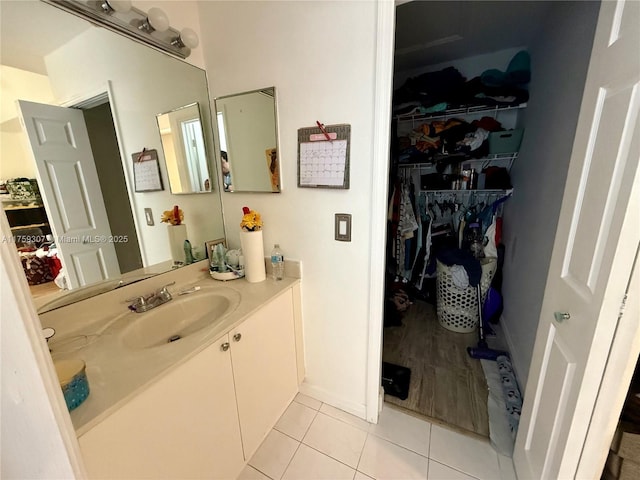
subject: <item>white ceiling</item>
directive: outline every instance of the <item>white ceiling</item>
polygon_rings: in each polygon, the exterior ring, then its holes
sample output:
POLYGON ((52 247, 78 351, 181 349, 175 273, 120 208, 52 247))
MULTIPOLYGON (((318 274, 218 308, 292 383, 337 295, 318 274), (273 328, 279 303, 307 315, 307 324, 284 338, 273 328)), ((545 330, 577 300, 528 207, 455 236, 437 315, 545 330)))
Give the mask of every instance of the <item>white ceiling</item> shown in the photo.
POLYGON ((69 41, 86 29, 91 28, 91 24, 52 6, 34 0, 20 1, 14 1, 0 0, 0 63, 20 69, 42 74, 46 74, 43 57, 69 41))
MULTIPOLYGON (((396 41, 395 71, 401 72, 462 58, 514 47, 528 46, 535 37, 537 29, 553 2, 543 1, 444 1, 418 0, 407 2, 400 0, 396 9, 396 41)), ((0 0, 0 59, 2 64, 40 73, 46 73, 42 58, 74 37, 84 29, 90 28, 90 23, 80 21, 74 16, 39 1, 12 1, 0 0), (51 42, 52 32, 56 33, 57 41, 51 42), (41 14, 34 14, 36 8, 41 14)))
POLYGON ((396 51, 394 62, 396 72, 402 72, 463 58, 515 47, 527 47, 534 40, 541 22, 548 13, 553 2, 545 1, 423 1, 418 0, 404 3, 397 2, 396 15, 396 51))

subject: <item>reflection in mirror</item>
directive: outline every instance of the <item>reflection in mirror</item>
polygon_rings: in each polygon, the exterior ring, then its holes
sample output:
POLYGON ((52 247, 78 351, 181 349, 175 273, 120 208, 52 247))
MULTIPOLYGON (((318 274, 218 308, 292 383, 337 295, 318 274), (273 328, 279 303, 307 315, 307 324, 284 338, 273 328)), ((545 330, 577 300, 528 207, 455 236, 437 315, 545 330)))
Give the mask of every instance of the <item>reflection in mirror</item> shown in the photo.
POLYGON ((202 193, 211 191, 209 170, 203 133, 199 107, 198 103, 194 103, 156 116, 165 158, 171 193, 175 194, 202 193))
MULTIPOLYGON (((171 270, 174 266, 171 255, 168 226, 160 221, 162 213, 177 204, 183 210, 189 239, 197 254, 204 259, 204 242, 224 236, 220 195, 184 195, 177 201, 170 191, 135 192, 133 155, 145 148, 158 150, 160 174, 165 185, 169 179, 156 119, 157 112, 167 112, 179 105, 199 104, 204 148, 213 153, 212 118, 205 71, 194 66, 100 27, 43 2, 0 2, 0 35, 2 88, 0 118, 0 179, 36 178, 42 196, 34 201, 14 201, 9 194, 0 194, 4 211, 13 208, 8 217, 15 238, 24 226, 15 226, 15 218, 34 212, 45 215, 43 234, 50 233, 58 256, 65 271, 76 270, 74 278, 69 275, 68 288, 78 289, 96 284, 86 290, 88 295, 99 293, 124 275, 126 283, 171 270), (18 117, 17 100, 46 107, 63 105, 69 115, 80 112, 89 133, 89 157, 94 157, 96 175, 90 184, 83 180, 78 188, 55 183, 35 161, 18 117), (101 220, 107 234, 78 233, 83 225, 92 228, 97 218, 94 208, 99 203, 107 212, 101 220), (96 55, 95 45, 100 45, 100 55, 96 55), (68 208, 63 212, 59 211, 62 204, 68 208), (116 252, 106 254, 107 248, 116 252)), ((52 281, 30 286, 37 306, 65 293, 52 281)), ((85 165, 69 161, 55 165, 66 172, 84 171, 85 165)), ((215 179, 220 168, 209 160, 209 171, 215 179)), ((69 295, 72 302, 85 295, 69 295)), ((218 182, 211 183, 212 191, 218 182)))
POLYGON ((243 93, 216 98, 215 102, 220 143, 220 160, 224 190, 230 192, 280 192, 280 173, 277 140, 277 124, 275 88, 271 87, 243 93))

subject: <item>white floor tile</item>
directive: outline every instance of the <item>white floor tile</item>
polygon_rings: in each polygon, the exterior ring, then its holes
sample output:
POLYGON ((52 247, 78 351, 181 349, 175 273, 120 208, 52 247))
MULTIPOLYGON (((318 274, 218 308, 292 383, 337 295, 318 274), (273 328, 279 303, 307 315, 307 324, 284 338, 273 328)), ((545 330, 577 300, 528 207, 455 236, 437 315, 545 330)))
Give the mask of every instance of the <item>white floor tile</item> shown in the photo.
POLYGON ((354 480, 375 480, 373 478, 366 475, 359 471, 356 471, 356 473, 354 477, 354 480))
POLYGON ((319 410, 322 404, 322 402, 304 394, 298 393, 294 399, 294 401, 302 404, 315 410, 319 410))
POLYGON ((300 444, 299 442, 284 434, 273 429, 267 436, 249 462, 250 465, 275 480, 279 480, 300 444))
POLYGON ((512 458, 499 454, 498 455, 498 460, 501 478, 501 480, 517 480, 513 462, 512 458))
POLYGON ((366 443, 357 470, 377 480, 394 480, 427 479, 428 460, 427 458, 373 435, 368 435, 366 443))
POLYGON ((301 441, 316 415, 317 415, 317 411, 302 404, 293 401, 277 422, 274 428, 279 431, 301 441))
POLYGON ((271 480, 270 478, 254 468, 247 464, 236 480, 271 480))
POLYGON ((303 444, 302 444, 297 451, 282 478, 284 480, 352 480, 355 474, 355 470, 303 444))
POLYGON ((454 469, 439 463, 433 460, 429 460, 429 465, 428 480, 477 480, 473 477, 454 469))
POLYGON ((370 424, 365 420, 348 413, 326 404, 322 404, 320 411, 321 412, 340 420, 356 427, 362 430, 367 431, 370 424))
POLYGON ((378 424, 370 424, 369 433, 370 433, 427 457, 429 452, 429 443, 431 424, 424 420, 417 418, 395 409, 385 406, 382 411, 378 420, 378 424))
POLYGON ((500 472, 497 454, 488 442, 463 435, 436 425, 432 425, 429 458, 482 480, 495 480, 500 478, 500 472))
POLYGON ((322 452, 331 457, 354 468, 357 466, 367 435, 366 431, 361 430, 337 419, 321 413, 318 413, 303 439, 303 443, 322 452))

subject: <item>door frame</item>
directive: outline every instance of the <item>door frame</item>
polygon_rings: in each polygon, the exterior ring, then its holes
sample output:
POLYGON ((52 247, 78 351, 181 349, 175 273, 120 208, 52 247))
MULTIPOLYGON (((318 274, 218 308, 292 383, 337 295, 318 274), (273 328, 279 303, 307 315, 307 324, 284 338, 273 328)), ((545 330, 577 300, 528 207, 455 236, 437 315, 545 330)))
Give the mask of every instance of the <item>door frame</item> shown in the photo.
POLYGON ((369 320, 367 344, 367 355, 365 403, 366 420, 372 423, 377 423, 383 400, 381 389, 382 346, 384 301, 384 294, 387 210, 390 134, 391 130, 391 101, 393 86, 393 69, 395 25, 395 14, 396 2, 379 0, 377 4, 377 24, 374 90, 374 102, 372 182, 370 205, 371 219, 371 251, 369 267, 369 320))
MULTIPOLYGON (((107 80, 106 84, 91 91, 88 91, 61 102, 57 105, 66 108, 75 108, 83 110, 89 108, 105 103, 104 98, 108 101, 110 107, 112 120, 119 151, 120 160, 124 175, 128 198, 136 232, 142 231, 142 224, 137 214, 134 191, 134 180, 131 173, 127 167, 127 159, 124 153, 122 129, 115 106, 112 85, 110 80, 107 80)), ((148 261, 143 242, 142 236, 138 234, 137 239, 141 258, 144 267, 148 266, 148 261)))
MULTIPOLYGON (((391 105, 390 93, 393 85, 393 56, 396 6, 402 2, 389 2, 380 1, 378 5, 375 91, 376 95, 374 114, 374 157, 372 167, 372 196, 371 200, 372 222, 371 232, 370 295, 367 365, 366 404, 367 420, 376 424, 382 400, 380 393, 380 377, 382 358, 382 334, 383 316, 382 301, 384 297, 384 264, 386 229, 386 210, 387 180, 389 165, 389 144, 391 105)), ((622 408, 622 403, 629 386, 634 365, 640 352, 640 326, 636 325, 638 316, 638 293, 629 291, 625 313, 620 316, 618 325, 608 357, 608 362, 604 374, 601 378, 596 374, 592 380, 600 383, 600 390, 595 402, 592 416, 586 420, 590 424, 585 436, 577 471, 593 473, 594 469, 601 469, 622 408)), ((640 217, 637 200, 639 188, 637 178, 628 208, 628 215, 640 217)), ((633 227, 622 230, 620 242, 633 241, 633 227)), ((638 265, 630 282, 638 283, 638 265)))

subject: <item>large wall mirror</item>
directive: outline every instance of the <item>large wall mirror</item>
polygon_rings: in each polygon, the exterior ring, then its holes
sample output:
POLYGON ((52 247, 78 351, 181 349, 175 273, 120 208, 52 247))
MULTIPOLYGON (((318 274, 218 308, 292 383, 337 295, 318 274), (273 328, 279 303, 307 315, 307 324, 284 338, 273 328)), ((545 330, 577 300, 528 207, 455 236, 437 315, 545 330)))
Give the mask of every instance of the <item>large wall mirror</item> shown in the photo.
MULTIPOLYGON (((221 200, 217 180, 221 168, 210 158, 198 158, 200 173, 196 183, 213 192, 207 195, 173 195, 168 185, 169 174, 156 118, 158 112, 170 112, 181 106, 197 104, 202 131, 201 140, 194 131, 190 138, 202 144, 202 151, 214 152, 213 124, 206 75, 203 70, 82 19, 51 5, 36 1, 0 3, 2 103, 0 122, 0 180, 22 177, 37 179, 42 196, 42 206, 47 218, 43 233, 49 228, 55 242, 63 237, 80 240, 68 243, 56 242, 63 268, 70 272, 68 286, 75 293, 69 298, 82 299, 77 293, 80 288, 102 282, 108 287, 124 275, 132 280, 173 269, 167 224, 161 222, 162 214, 177 205, 183 210, 188 238, 203 257, 205 242, 224 236, 221 200), (43 172, 31 150, 25 147, 27 136, 20 123, 16 100, 26 101, 21 117, 26 118, 27 107, 60 109, 61 115, 82 113, 90 143, 91 178, 87 177, 81 187, 66 189, 43 172), (137 153, 156 149, 159 172, 164 188, 146 192, 138 191, 134 182, 134 163, 137 153), (105 227, 105 242, 82 242, 85 227, 97 222, 105 227), (67 210, 61 215, 58 203, 66 203, 67 210)), ((5 211, 17 205, 5 193, 0 198, 5 211)), ((61 163, 60 171, 79 171, 76 163, 61 163)), ((44 290, 44 285, 33 285, 32 291, 36 296, 44 290)), ((14 235, 24 231, 12 225, 14 235)), ((37 204, 16 206, 35 208, 37 204)))
POLYGON ((175 194, 203 193, 211 191, 211 181, 207 157, 207 149, 205 143, 199 106, 196 102, 156 116, 161 138, 171 192, 175 194))
POLYGON ((280 172, 277 139, 278 139, 275 87, 261 89, 217 98, 215 102, 220 148, 219 155, 222 173, 224 192, 257 192, 280 193, 280 172))

